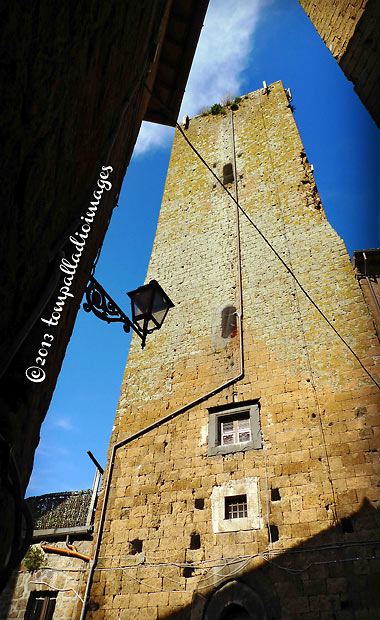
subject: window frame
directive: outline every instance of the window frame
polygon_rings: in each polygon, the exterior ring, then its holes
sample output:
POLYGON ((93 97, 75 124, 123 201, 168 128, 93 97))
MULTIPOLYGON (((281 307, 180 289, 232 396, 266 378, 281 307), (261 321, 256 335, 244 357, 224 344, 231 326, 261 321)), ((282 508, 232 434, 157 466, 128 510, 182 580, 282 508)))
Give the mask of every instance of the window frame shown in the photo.
POLYGON ((250 442, 252 438, 251 435, 251 428, 249 411, 239 414, 232 415, 230 418, 223 418, 219 421, 218 426, 218 445, 222 446, 229 445, 227 446, 242 444, 246 444, 250 442), (249 439, 244 441, 239 441, 240 433, 249 433, 249 439), (241 428, 239 422, 242 421, 248 421, 248 429, 241 428), (233 442, 224 441, 224 439, 227 435, 232 436, 233 442), (225 424, 231 424, 232 422, 232 428, 230 432, 225 429, 225 424))
POLYGON ((258 401, 235 404, 225 407, 217 407, 209 409, 208 431, 208 456, 216 456, 262 448, 262 439, 260 421, 260 409, 258 401), (228 444, 221 445, 220 431, 223 420, 227 421, 241 418, 243 413, 248 413, 250 424, 251 439, 247 442, 228 444))
POLYGON ((58 595, 58 591, 46 590, 40 591, 34 590, 30 592, 30 593, 26 609, 25 611, 24 620, 47 620, 53 617, 57 600, 58 595), (43 600, 42 609, 37 613, 34 605, 38 599, 43 600))
POLYGON ((214 486, 211 495, 211 515, 213 534, 244 530, 254 530, 263 528, 263 520, 261 516, 259 478, 257 477, 249 477, 239 480, 231 480, 220 486, 214 486), (247 509, 247 517, 226 518, 226 498, 234 497, 246 495, 247 509))
POLYGON ((228 495, 224 497, 225 511, 225 520, 230 520, 240 518, 248 518, 248 512, 247 493, 239 495, 228 495), (240 513, 242 507, 243 514, 240 513))

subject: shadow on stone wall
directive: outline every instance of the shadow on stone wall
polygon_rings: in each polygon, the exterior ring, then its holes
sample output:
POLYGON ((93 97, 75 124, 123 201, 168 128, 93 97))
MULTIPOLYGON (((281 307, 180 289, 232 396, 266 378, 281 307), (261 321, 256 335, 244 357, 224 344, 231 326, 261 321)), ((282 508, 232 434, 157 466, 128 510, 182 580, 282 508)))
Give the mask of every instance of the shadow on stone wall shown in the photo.
POLYGON ((17 579, 18 574, 18 570, 14 570, 5 588, 1 593, 0 600, 0 618, 3 620, 7 619, 10 606, 17 579))
MULTIPOLYGON (((221 561, 217 568, 212 569, 199 580, 196 568, 191 579, 197 579, 198 588, 193 597, 192 604, 164 616, 171 620, 216 620, 239 619, 270 620, 324 619, 338 620, 366 618, 379 620, 380 616, 380 541, 379 533, 380 514, 366 499, 357 513, 284 553, 265 554, 265 558, 251 558, 258 566, 246 571, 247 558, 221 561)), ((93 617, 90 611, 86 616, 88 620, 93 617)))
POLYGON ((380 128, 380 113, 378 104, 380 93, 380 47, 379 43, 380 29, 380 6, 378 0, 368 0, 363 13, 357 24, 354 35, 350 40, 346 50, 339 63, 346 76, 354 85, 354 89, 357 94, 379 128, 380 128))

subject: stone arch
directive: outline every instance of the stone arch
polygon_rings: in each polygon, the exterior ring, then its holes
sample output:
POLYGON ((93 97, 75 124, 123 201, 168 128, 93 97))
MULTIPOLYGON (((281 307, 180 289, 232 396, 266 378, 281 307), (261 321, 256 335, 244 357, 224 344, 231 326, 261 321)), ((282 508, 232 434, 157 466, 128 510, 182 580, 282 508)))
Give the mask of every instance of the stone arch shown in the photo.
POLYGON ((207 602, 203 611, 202 620, 232 620, 234 617, 237 620, 267 620, 267 617, 264 605, 258 593, 245 583, 236 580, 232 580, 225 583, 213 593, 207 602))

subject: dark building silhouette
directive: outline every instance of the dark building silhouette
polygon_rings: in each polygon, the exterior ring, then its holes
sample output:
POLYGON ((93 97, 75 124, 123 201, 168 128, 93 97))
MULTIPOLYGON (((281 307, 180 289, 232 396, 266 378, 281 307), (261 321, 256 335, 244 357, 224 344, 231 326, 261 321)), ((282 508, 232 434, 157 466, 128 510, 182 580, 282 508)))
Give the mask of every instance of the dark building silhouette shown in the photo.
POLYGON ((1 9, 0 73, 2 110, 0 129, 2 148, 2 161, 0 177, 2 215, 0 288, 2 301, 0 329, 2 347, 0 365, 1 384, 0 409, 1 468, 0 521, 3 533, 0 544, 0 568, 7 564, 8 550, 13 543, 16 559, 21 516, 19 502, 28 482, 41 425, 47 410, 93 261, 101 244, 118 197, 125 172, 143 119, 174 126, 207 5, 207 0, 145 0, 123 3, 112 0, 108 2, 60 2, 7 3, 1 9))

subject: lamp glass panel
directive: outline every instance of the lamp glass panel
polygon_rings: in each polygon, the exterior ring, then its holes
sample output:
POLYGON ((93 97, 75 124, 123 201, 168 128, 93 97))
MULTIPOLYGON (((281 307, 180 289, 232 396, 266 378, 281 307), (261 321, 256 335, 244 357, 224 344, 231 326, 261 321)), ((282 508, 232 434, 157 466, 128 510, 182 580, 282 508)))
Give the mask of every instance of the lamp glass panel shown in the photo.
POLYGON ((133 309, 134 315, 137 321, 141 317, 146 315, 150 308, 151 301, 152 295, 152 289, 147 287, 135 293, 133 297, 133 309))
POLYGON ((152 316, 156 322, 159 327, 161 326, 164 319, 168 311, 168 301, 165 295, 164 295, 159 291, 156 290, 155 293, 152 306, 152 316))
MULTIPOLYGON (((144 328, 144 320, 148 317, 141 317, 140 319, 136 319, 135 321, 135 325, 136 323, 142 332, 144 328)), ((150 319, 149 319, 147 323, 147 330, 157 329, 157 324, 150 319)))
POLYGON ((156 281, 152 280, 149 284, 143 286, 136 290, 129 293, 132 303, 132 319, 142 332, 150 331, 160 328, 170 307, 173 307, 172 303, 156 281))

